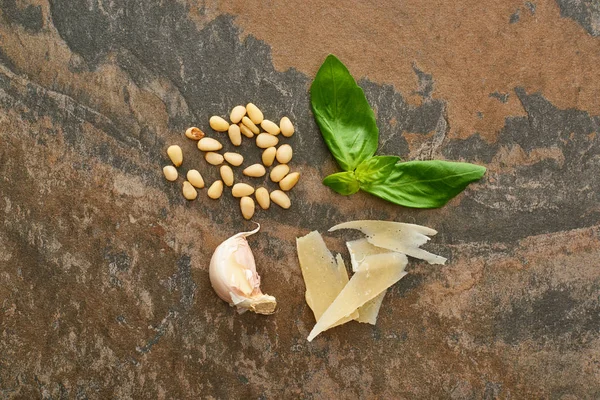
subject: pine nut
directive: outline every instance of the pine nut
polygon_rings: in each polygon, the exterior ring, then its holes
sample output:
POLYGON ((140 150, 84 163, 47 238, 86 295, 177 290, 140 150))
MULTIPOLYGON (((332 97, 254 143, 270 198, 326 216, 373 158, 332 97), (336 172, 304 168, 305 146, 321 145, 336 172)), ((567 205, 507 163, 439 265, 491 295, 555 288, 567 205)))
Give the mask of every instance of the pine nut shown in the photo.
POLYGON ((293 153, 292 147, 288 144, 283 144, 285 145, 282 145, 277 149, 276 156, 277 161, 282 164, 287 164, 292 159, 293 153))
POLYGON ((263 187, 260 187, 256 189, 255 194, 256 199, 261 208, 267 210, 270 206, 270 202, 269 193, 267 189, 263 187))
POLYGON ((187 172, 187 179, 194 187, 199 188, 203 188, 205 187, 205 183, 199 171, 192 169, 187 172))
POLYGON ((280 140, 276 137, 278 136, 271 135, 267 133, 262 133, 258 135, 256 139, 256 143, 259 148, 266 148, 276 146, 280 140))
POLYGON ((224 155, 224 159, 230 164, 234 166, 238 166, 242 164, 244 159, 242 155, 238 153, 232 152, 226 152, 224 155))
POLYGON ((278 125, 272 121, 265 119, 261 122, 261 127, 267 132, 272 135, 277 135, 280 133, 280 129, 278 125))
POLYGON ((289 174, 279 182, 280 189, 284 191, 288 191, 292 189, 297 183, 299 181, 300 173, 298 172, 294 172, 289 174))
POLYGON ((223 183, 221 180, 217 180, 210 186, 207 192, 208 197, 212 199, 217 199, 221 197, 223 190, 223 183))
POLYGON ((234 146, 240 146, 242 142, 241 132, 239 126, 235 124, 233 124, 229 126, 228 133, 229 138, 231 142, 234 146))
POLYGON ((241 198, 240 202, 240 206, 243 217, 247 220, 249 220, 253 217, 255 210, 255 204, 252 198, 245 196, 241 198))
POLYGON ((173 181, 177 180, 178 176, 178 174, 177 170, 174 166, 170 165, 168 166, 163 167, 163 171, 165 178, 169 181, 173 181))
POLYGON ((260 124, 263 120, 264 117, 262 112, 257 106, 252 103, 248 103, 246 106, 246 110, 249 117, 254 124, 260 124))
POLYGON ((265 149, 262 154, 262 162, 264 166, 269 167, 273 164, 276 154, 276 148, 274 147, 270 147, 266 149, 265 149))
POLYGON ((233 108, 230 114, 230 119, 232 123, 236 124, 240 122, 242 118, 246 115, 246 109, 244 106, 240 105, 233 108))
POLYGON ((190 182, 186 181, 184 181, 183 186, 182 193, 183 191, 183 196, 188 200, 193 200, 197 198, 197 192, 190 182))
POLYGON ((254 188, 251 186, 247 184, 243 183, 237 183, 233 186, 232 191, 232 195, 235 197, 240 197, 249 196, 254 193, 254 188))
POLYGON ((237 125, 239 126, 241 133, 245 136, 249 138, 253 138, 254 136, 254 134, 246 125, 242 124, 237 125))
POLYGON ((222 165, 220 168, 220 174, 223 181, 228 187, 232 186, 234 181, 234 175, 232 169, 227 165, 222 165))
POLYGON ((167 153, 173 164, 177 167, 181 166, 181 165, 183 161, 183 156, 182 149, 177 145, 172 145, 167 149, 167 153))
POLYGON ((206 152, 205 155, 205 159, 209 164, 214 165, 219 165, 223 163, 224 159, 223 155, 220 154, 215 152, 206 152))
POLYGON ((294 133, 295 132, 294 127, 292 123, 288 117, 283 117, 280 121, 280 127, 282 135, 286 137, 291 137, 294 133))
POLYGON ((256 163, 248 167, 243 170, 243 174, 247 176, 254 177, 261 177, 265 175, 266 173, 265 167, 261 164, 256 163))
POLYGON ((254 134, 258 134, 260 133, 260 129, 247 117, 243 117, 242 120, 242 124, 244 125, 251 130, 254 134))
POLYGON ((199 140, 205 136, 204 132, 199 129, 200 128, 195 127, 191 127, 186 130, 185 135, 187 137, 190 139, 195 140, 199 140))
POLYGON ((198 142, 197 146, 199 150, 204 151, 217 151, 221 149, 223 147, 221 143, 215 139, 207 137, 201 138, 198 142))
POLYGON ((279 182, 288 174, 290 169, 289 169, 288 165, 284 164, 279 164, 272 169, 270 173, 270 179, 274 182, 279 182))
POLYGON ((224 119, 218 116, 212 116, 209 121, 209 124, 213 130, 220 132, 224 132, 228 130, 229 126, 229 123, 224 119))
POLYGON ((291 204, 291 202, 289 198, 283 191, 279 190, 276 190, 270 193, 270 199, 276 204, 285 209, 286 209, 290 208, 291 204))

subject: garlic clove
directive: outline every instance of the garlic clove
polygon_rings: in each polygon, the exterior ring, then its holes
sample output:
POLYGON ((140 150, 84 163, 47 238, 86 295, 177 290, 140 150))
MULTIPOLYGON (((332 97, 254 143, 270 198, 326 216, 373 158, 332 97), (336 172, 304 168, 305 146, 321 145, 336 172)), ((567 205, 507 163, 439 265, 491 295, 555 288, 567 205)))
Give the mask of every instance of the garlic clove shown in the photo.
POLYGON ((260 230, 260 224, 257 228, 248 232, 241 232, 226 240, 217 247, 210 261, 209 275, 212 287, 221 299, 236 307, 239 313, 249 310, 259 314, 273 314, 276 307, 276 298, 262 293, 260 289, 260 277, 257 272, 254 257, 246 238, 260 230))

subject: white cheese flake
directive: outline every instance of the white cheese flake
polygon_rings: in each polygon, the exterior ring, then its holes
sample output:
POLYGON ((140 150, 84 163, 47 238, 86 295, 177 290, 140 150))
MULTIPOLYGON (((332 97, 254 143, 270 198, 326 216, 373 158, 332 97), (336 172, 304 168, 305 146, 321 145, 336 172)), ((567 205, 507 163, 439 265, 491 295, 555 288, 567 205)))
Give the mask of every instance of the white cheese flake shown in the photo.
POLYGON ((408 255, 412 257, 424 260, 432 264, 444 264, 447 259, 443 257, 433 254, 419 248, 419 247, 431 239, 427 236, 437 235, 437 231, 427 227, 413 224, 409 224, 390 221, 364 220, 359 220, 339 224, 331 228, 329 232, 341 229, 354 229, 363 232, 366 236, 367 241, 375 246, 383 248, 408 255))
POLYGON ((383 292, 389 287, 397 282, 407 274, 404 270, 408 261, 404 254, 387 252, 389 253, 372 255, 365 258, 360 267, 336 298, 318 320, 308 337, 308 341, 312 341, 318 334, 338 324, 340 320, 351 317, 356 311, 360 307, 383 292))
MULTIPOLYGON (((353 273, 359 269, 362 262, 367 256, 389 252, 389 250, 372 245, 368 240, 363 238, 357 240, 346 242, 347 248, 348 248, 351 260, 353 273)), ((386 290, 367 302, 362 306, 357 309, 359 315, 355 320, 362 323, 367 323, 375 325, 377 320, 378 314, 385 296, 386 290)))
MULTIPOLYGON (((348 274, 340 255, 337 263, 323 240, 322 236, 316 230, 303 237, 297 239, 297 249, 302 273, 306 287, 305 298, 317 321, 346 285, 349 281, 348 274)), ((334 322, 338 324, 344 323, 357 317, 359 313, 355 312, 345 318, 340 318, 334 322)))
POLYGON ((387 289, 381 293, 374 298, 365 303, 365 304, 357 309, 359 316, 355 320, 362 323, 368 323, 372 325, 376 324, 380 308, 381 308, 384 298, 387 292, 387 289))

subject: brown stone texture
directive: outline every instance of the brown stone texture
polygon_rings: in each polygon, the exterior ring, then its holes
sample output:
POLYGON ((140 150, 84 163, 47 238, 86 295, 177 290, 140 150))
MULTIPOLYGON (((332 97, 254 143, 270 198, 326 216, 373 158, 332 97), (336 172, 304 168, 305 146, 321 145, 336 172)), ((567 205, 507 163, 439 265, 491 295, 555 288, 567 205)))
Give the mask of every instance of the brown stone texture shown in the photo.
MULTIPOLYGON (((358 1, 222 2, 131 0, 0 0, 0 399, 227 399, 232 398, 381 399, 600 399, 600 221, 600 9, 594 1, 358 1), (194 202, 186 201, 180 192, 186 170, 198 168, 208 185, 218 178, 218 168, 207 164, 193 142, 183 136, 186 127, 197 126, 232 150, 224 134, 209 129, 210 115, 227 116, 231 107, 253 101, 272 121, 289 115, 297 131, 287 142, 295 149, 291 167, 303 176, 291 193, 292 208, 258 210, 254 218, 263 228, 250 239, 265 292, 278 297, 275 315, 238 314, 214 294, 208 278, 208 263, 216 246, 232 234, 254 227, 240 216, 239 204, 227 187, 221 200, 210 200, 203 188, 194 202), (310 110, 308 88, 326 54, 335 53, 356 77, 376 113, 380 134, 379 154, 396 154, 405 159, 441 159, 473 162, 489 168, 484 178, 439 210, 414 210, 392 205, 362 192, 343 198, 321 184, 322 177, 338 170, 324 144, 310 110), (449 259, 443 267, 410 259, 407 276, 388 291, 377 326, 352 322, 305 341, 315 321, 304 300, 304 288, 295 250, 295 238, 319 229, 330 248, 347 258, 344 241, 358 236, 349 232, 326 233, 329 226, 352 219, 384 219, 427 225, 440 231, 425 248, 449 259), (165 149, 173 143, 183 147, 184 160, 177 183, 167 182, 160 169, 169 163, 165 149)), ((245 166, 259 161, 261 151, 244 138, 245 166)), ((277 188, 269 179, 244 177, 235 167, 236 179, 277 188)))

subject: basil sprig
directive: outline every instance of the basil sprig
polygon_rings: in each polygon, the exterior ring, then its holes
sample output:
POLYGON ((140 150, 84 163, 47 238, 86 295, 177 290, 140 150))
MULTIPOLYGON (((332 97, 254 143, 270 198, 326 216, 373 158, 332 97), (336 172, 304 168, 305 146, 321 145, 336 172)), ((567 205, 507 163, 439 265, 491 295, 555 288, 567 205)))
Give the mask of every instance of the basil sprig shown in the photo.
POLYGON ((479 180, 486 171, 485 167, 468 163, 440 161, 441 160, 400 162, 400 158, 396 156, 375 156, 379 135, 374 114, 363 92, 343 63, 333 55, 329 55, 319 70, 311 86, 311 103, 314 115, 325 142, 342 171, 328 176, 322 182, 341 195, 351 195, 360 189, 398 205, 417 208, 436 208, 444 205, 463 190, 469 183, 479 180))

